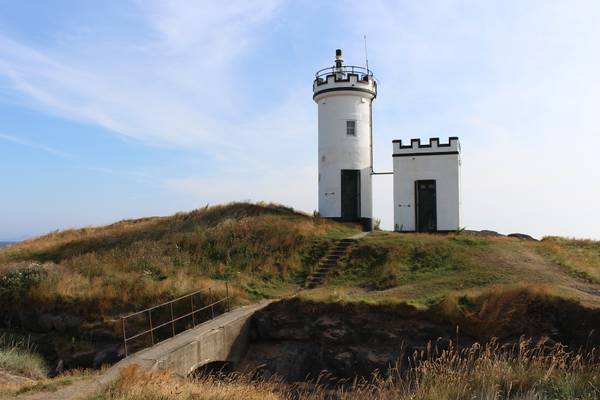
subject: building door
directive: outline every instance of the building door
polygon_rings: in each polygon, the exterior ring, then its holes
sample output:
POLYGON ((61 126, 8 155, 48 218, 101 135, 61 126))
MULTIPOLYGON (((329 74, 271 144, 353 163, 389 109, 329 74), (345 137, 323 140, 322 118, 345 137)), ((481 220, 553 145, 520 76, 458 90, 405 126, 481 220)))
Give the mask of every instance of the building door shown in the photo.
POLYGON ((436 180, 420 180, 415 182, 416 205, 415 209, 416 215, 416 230, 419 232, 432 232, 437 231, 437 221, 436 198, 436 180))
POLYGON ((360 217, 360 170, 341 170, 341 217, 345 219, 354 219, 360 217))

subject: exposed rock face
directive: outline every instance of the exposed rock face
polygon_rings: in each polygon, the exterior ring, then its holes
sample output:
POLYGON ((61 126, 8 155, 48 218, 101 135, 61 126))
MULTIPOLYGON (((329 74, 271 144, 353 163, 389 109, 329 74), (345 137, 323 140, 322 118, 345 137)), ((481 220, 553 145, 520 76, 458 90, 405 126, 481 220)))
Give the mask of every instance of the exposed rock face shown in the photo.
POLYGON ((260 375, 267 376, 276 374, 292 381, 304 381, 307 377, 315 379, 325 371, 337 379, 352 379, 357 376, 368 377, 375 371, 385 374, 390 367, 398 366, 403 368, 410 357, 417 351, 431 356, 457 342, 460 347, 469 346, 476 342, 487 342, 493 337, 510 346, 518 342, 521 335, 536 340, 543 337, 548 338, 548 345, 559 341, 575 350, 583 346, 600 346, 600 310, 588 310, 575 303, 559 300, 543 303, 534 301, 528 306, 502 316, 503 321, 491 322, 480 319, 483 314, 474 312, 475 317, 469 320, 459 316, 453 322, 434 310, 422 311, 406 305, 381 306, 308 303, 297 300, 289 300, 275 303, 256 313, 253 319, 253 336, 248 354, 236 369, 247 372, 256 370, 260 375))
MULTIPOLYGON (((424 313, 409 306, 384 307, 370 308, 366 306, 345 314, 342 305, 331 305, 308 306, 299 302, 290 301, 273 304, 255 315, 253 322, 253 343, 247 356, 238 369, 249 371, 262 364, 261 373, 266 376, 276 373, 294 381, 304 380, 308 376, 315 378, 323 371, 328 371, 337 378, 352 378, 357 375, 369 377, 375 369, 384 372, 418 350, 425 350, 429 340, 436 341, 437 349, 448 348, 449 338, 456 335, 453 326, 436 323, 424 313)), ((469 345, 474 342, 474 338, 464 337, 460 340, 469 345)))
POLYGON ((105 364, 112 364, 123 357, 122 340, 119 336, 106 329, 96 329, 84 328, 82 319, 73 315, 62 313, 55 314, 32 312, 18 312, 9 325, 15 334, 21 334, 31 342, 35 348, 45 359, 50 369, 50 376, 55 375, 72 368, 98 368, 105 364))

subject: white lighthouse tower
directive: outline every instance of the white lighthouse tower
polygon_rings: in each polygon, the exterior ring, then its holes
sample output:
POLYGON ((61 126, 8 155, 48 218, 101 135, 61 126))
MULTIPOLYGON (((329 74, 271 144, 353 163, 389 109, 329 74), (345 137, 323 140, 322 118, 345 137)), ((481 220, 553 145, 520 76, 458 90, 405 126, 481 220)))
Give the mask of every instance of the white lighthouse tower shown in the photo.
POLYGON ((377 86, 371 71, 362 67, 343 65, 342 52, 339 48, 336 52, 335 65, 317 72, 313 85, 313 99, 318 105, 318 129, 319 213, 322 217, 359 222, 369 231, 372 227, 372 174, 373 170, 372 149, 372 103, 377 94, 377 86))

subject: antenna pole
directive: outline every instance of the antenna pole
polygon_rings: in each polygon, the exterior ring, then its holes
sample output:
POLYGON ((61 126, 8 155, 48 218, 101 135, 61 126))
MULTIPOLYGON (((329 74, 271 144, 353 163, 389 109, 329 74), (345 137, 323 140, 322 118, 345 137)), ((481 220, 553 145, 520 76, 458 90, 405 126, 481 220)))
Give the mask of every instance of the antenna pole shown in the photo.
POLYGON ((365 57, 366 66, 367 72, 369 69, 368 59, 367 44, 367 38, 365 33, 363 36, 364 37, 364 41, 365 57))

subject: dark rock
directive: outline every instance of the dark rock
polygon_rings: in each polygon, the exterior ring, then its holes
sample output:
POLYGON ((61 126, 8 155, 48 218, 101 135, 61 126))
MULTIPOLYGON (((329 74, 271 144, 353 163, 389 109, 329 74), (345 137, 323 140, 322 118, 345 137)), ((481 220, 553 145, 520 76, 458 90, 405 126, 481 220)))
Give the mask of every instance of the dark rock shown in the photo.
POLYGON ((98 328, 96 329, 92 329, 89 334, 90 340, 95 341, 104 341, 117 342, 123 339, 122 338, 122 337, 114 334, 113 332, 107 329, 98 328))
POLYGON ((82 351, 74 353, 71 358, 67 360, 67 365, 70 369, 75 368, 92 368, 94 364, 94 360, 96 355, 96 350, 91 350, 89 351, 82 351))
POLYGON ((53 325, 55 330, 62 333, 67 332, 71 332, 79 330, 82 322, 82 319, 76 316, 68 314, 61 314, 54 317, 54 321, 53 325))
POLYGON ((100 351, 97 351, 94 357, 92 368, 99 368, 104 365, 108 365, 112 364, 116 362, 121 358, 120 349, 120 345, 115 344, 111 344, 107 346, 107 347, 100 351))
POLYGON ((38 324, 44 333, 45 332, 51 332, 54 328, 54 316, 50 314, 44 314, 38 315, 38 324))
POLYGON ((51 331, 51 327, 45 326, 40 325, 40 319, 38 313, 34 312, 19 312, 18 317, 19 323, 22 328, 27 331, 37 333, 46 333, 51 331))
POLYGON ((478 233, 480 233, 480 236, 499 237, 504 235, 492 230, 482 230, 478 233))
POLYGON ((507 235, 509 237, 511 237, 523 240, 532 241, 538 241, 538 240, 529 235, 520 233, 512 233, 507 235))
POLYGON ((50 375, 52 375, 49 377, 53 377, 62 374, 64 371, 64 362, 61 358, 60 360, 58 360, 57 364, 54 370, 50 375))

